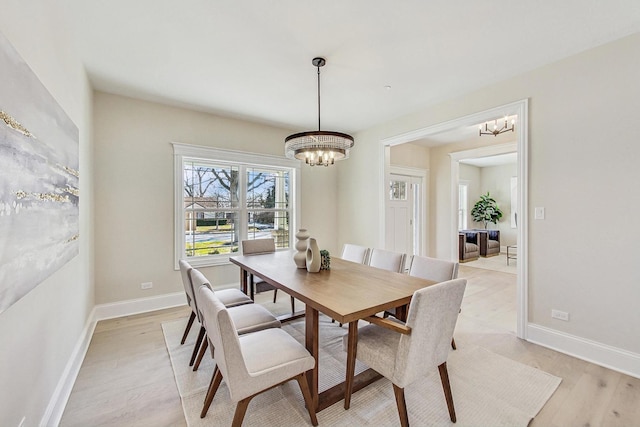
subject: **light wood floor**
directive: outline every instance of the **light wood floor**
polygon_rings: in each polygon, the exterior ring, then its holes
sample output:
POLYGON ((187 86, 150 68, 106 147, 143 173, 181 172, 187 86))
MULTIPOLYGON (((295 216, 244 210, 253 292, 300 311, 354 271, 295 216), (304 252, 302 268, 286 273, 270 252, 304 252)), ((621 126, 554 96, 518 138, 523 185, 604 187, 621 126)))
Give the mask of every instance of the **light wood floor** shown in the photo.
MULTIPOLYGON (((560 386, 532 423, 532 427, 551 426, 640 426, 640 380, 515 338, 515 275, 461 265, 459 276, 469 279, 455 336, 458 346, 476 344, 514 360, 541 369, 564 379, 560 386)), ((160 325, 165 321, 188 316, 189 309, 184 307, 99 322, 97 326, 89 349, 61 421, 61 426, 186 426, 179 397, 160 325)), ((285 308, 288 304, 288 296, 281 292, 278 296, 279 303, 285 308)), ((264 302, 268 306, 271 293, 265 293, 264 302)))

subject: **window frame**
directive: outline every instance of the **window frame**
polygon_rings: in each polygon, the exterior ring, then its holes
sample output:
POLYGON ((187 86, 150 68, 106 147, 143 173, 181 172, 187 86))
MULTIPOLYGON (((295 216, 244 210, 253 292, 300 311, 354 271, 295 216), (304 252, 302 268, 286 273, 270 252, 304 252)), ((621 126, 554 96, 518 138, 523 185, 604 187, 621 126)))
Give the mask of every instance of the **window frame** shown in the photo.
POLYGON ((240 205, 238 209, 238 230, 241 240, 246 239, 248 235, 247 218, 246 214, 249 210, 246 205, 246 168, 273 168, 288 169, 290 173, 290 197, 289 206, 290 214, 289 237, 289 249, 294 247, 295 232, 298 228, 300 211, 300 162, 283 157, 265 154, 254 153, 172 142, 174 154, 174 269, 179 270, 179 259, 187 259, 193 267, 204 267, 230 264, 229 255, 225 254, 193 257, 186 258, 185 251, 185 221, 183 172, 185 162, 194 161, 216 162, 220 164, 237 165, 240 169, 240 205))

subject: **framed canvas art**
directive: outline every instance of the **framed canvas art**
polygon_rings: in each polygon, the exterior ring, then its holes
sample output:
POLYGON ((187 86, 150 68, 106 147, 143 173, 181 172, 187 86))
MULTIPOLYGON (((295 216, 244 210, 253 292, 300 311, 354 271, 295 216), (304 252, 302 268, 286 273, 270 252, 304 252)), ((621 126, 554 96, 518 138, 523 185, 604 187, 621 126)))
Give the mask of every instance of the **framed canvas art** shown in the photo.
POLYGON ((4 36, 0 33, 0 314, 78 254, 79 222, 79 154, 78 129, 4 36))

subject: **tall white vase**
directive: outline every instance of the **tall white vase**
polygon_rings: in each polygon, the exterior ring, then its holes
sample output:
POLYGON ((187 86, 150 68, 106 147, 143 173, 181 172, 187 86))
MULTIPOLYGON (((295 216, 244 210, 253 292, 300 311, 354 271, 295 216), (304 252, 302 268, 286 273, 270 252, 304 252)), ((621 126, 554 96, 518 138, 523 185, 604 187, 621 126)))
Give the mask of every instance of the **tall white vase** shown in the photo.
POLYGON ((308 245, 307 241, 309 238, 309 234, 306 229, 299 229, 295 236, 297 240, 295 244, 295 247, 297 251, 294 255, 293 258, 297 268, 306 268, 306 253, 308 245))
POLYGON ((321 258, 320 251, 315 238, 309 238, 308 243, 308 247, 306 253, 306 265, 307 271, 312 273, 316 273, 320 271, 321 263, 321 258))

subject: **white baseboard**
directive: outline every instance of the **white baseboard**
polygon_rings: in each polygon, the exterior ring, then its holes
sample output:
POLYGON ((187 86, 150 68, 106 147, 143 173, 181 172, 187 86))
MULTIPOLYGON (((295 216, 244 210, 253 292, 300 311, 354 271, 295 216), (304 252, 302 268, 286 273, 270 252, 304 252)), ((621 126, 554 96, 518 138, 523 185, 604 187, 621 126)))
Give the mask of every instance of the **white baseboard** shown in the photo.
POLYGON ((96 325, 95 316, 95 306, 88 318, 82 333, 77 342, 51 398, 39 425, 42 427, 59 425, 65 408, 89 346, 96 325))
POLYGON ((529 324, 527 328, 527 341, 540 345, 616 371, 638 378, 640 378, 640 354, 634 353, 621 349, 565 333, 538 325, 533 324, 529 324))
POLYGON ((186 305, 186 299, 184 291, 144 298, 134 299, 111 303, 96 305, 94 319, 97 321, 137 314, 186 305))

